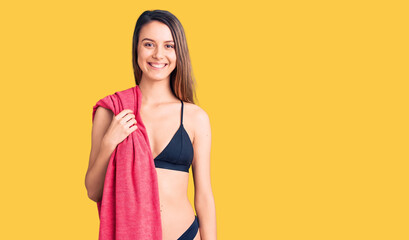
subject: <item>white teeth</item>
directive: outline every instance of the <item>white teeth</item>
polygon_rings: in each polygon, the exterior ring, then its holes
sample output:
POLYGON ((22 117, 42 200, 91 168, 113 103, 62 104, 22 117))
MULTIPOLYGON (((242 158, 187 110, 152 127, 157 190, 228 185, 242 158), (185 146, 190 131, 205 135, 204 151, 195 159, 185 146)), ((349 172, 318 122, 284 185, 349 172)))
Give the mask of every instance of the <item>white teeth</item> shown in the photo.
POLYGON ((167 64, 162 64, 158 65, 151 63, 150 64, 150 65, 156 67, 157 68, 161 68, 165 66, 167 64))

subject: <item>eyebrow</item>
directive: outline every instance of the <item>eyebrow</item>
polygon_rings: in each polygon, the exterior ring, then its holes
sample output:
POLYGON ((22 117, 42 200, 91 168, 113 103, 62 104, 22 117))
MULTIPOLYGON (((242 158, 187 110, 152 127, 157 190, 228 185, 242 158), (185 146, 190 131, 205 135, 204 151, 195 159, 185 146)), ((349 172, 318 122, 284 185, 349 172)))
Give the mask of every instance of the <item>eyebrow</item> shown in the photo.
MULTIPOLYGON (((154 40, 147 38, 145 38, 141 41, 147 40, 155 42, 154 40)), ((175 42, 172 40, 167 40, 169 41, 164 41, 167 42, 175 42)))

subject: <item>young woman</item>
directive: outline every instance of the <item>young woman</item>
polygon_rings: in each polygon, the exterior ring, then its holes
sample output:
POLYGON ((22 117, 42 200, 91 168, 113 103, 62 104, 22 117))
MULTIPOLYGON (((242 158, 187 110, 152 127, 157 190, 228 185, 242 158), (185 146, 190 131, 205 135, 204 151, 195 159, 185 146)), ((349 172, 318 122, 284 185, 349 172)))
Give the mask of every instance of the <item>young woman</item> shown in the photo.
MULTIPOLYGON (((216 219, 214 198, 211 187, 210 174, 210 163, 211 131, 209 118, 205 111, 195 104, 193 100, 194 88, 190 59, 184 30, 178 19, 167 10, 144 11, 137 21, 133 39, 133 63, 135 79, 142 93, 142 104, 140 110, 140 116, 146 128, 157 173, 159 191, 163 239, 167 240, 184 239, 205 240, 216 239, 216 219), (195 189, 195 201, 196 216, 187 195, 190 165, 191 165, 195 189)), ((96 202, 101 201, 106 170, 110 156, 118 144, 132 132, 124 131, 117 121, 112 121, 114 116, 112 111, 101 107, 96 110, 92 133, 92 145, 88 169, 85 182, 89 198, 96 202)), ((134 113, 124 111, 120 114, 130 125, 136 122, 134 113)), ((134 126, 130 127, 134 131, 138 127, 134 126)))

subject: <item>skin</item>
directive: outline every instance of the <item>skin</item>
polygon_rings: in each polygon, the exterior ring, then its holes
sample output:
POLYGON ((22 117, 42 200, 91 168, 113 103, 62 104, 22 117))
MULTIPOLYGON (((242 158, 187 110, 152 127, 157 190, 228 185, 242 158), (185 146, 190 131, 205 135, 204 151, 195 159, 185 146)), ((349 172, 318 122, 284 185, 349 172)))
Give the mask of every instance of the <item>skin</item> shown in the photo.
MULTIPOLYGON (((142 102, 140 112, 141 119, 146 128, 153 158, 160 154, 170 141, 180 125, 181 102, 172 92, 170 86, 170 73, 176 68, 176 53, 174 47, 173 39, 169 28, 163 23, 154 20, 142 27, 139 38, 137 62, 143 72, 141 81, 139 85, 142 93, 142 102), (167 63, 165 67, 159 70, 151 67, 148 62, 167 63)), ((194 151, 194 157, 191 170, 193 177, 195 189, 195 208, 200 224, 199 232, 194 239, 198 240, 203 239, 207 240, 216 239, 216 220, 215 207, 210 178, 210 162, 211 134, 210 121, 206 112, 197 105, 184 102, 183 125, 193 145, 194 151)), ((110 155, 118 144, 135 129, 135 114, 130 110, 125 110, 116 116, 109 110, 99 107, 95 114, 92 135, 92 142, 90 160, 86 178, 86 185, 90 199, 98 201, 101 197, 106 170, 110 155)), ((156 168, 157 172, 161 213, 163 240, 176 239, 182 235, 194 221, 195 214, 187 195, 189 177, 189 173, 160 168, 156 168)))

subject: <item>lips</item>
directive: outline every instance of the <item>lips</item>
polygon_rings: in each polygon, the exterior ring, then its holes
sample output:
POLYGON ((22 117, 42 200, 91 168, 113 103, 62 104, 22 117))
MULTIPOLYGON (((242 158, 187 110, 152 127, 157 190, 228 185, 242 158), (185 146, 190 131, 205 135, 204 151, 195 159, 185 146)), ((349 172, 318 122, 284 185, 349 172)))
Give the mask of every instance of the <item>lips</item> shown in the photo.
POLYGON ((148 62, 148 64, 154 68, 159 69, 163 68, 163 67, 167 66, 167 63, 160 63, 148 62))

